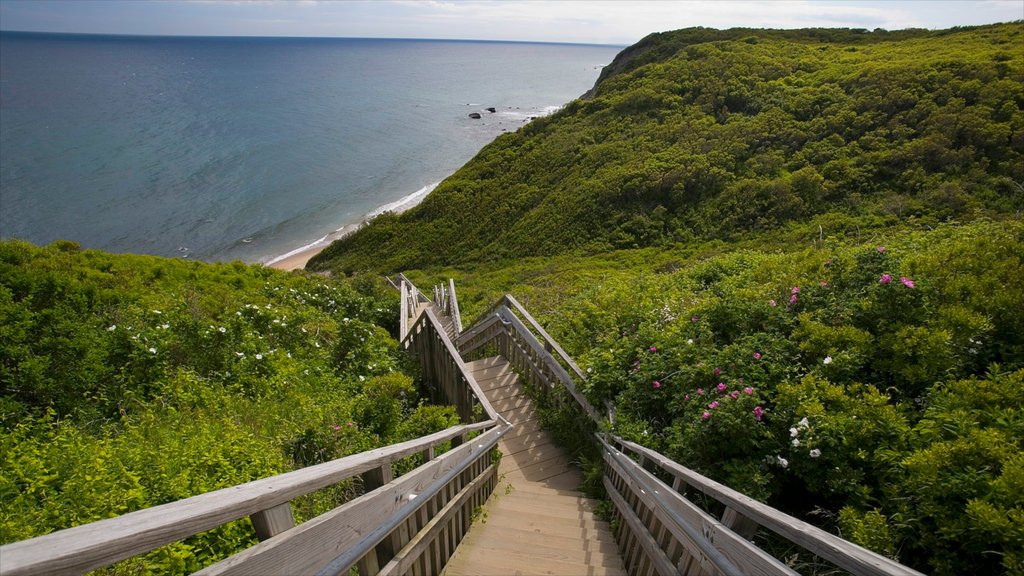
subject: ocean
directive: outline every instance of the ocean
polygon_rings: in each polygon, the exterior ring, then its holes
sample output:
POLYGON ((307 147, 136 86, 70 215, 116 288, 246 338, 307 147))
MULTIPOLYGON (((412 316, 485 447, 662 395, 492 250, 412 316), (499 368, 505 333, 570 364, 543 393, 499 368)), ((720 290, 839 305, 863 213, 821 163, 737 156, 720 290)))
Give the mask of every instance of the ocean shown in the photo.
POLYGON ((89 36, 0 32, 0 238, 21 238, 39 244, 67 238, 88 248, 215 261, 268 262, 318 241, 381 210, 415 202, 504 131, 515 131, 532 118, 549 113, 587 91, 621 47, 560 44, 425 40, 89 36))

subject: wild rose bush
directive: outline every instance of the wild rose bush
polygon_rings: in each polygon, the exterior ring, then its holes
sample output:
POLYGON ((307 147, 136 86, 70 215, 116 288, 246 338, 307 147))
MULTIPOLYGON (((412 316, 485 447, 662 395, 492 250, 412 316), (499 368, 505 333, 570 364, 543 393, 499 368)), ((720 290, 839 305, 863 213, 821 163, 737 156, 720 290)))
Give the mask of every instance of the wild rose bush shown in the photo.
POLYGON ((641 279, 611 278, 563 308, 562 333, 590 375, 584 391, 595 404, 611 399, 618 409, 617 432, 746 493, 834 529, 863 544, 930 572, 952 574, 984 568, 990 573, 1020 570, 1024 547, 1015 524, 1022 516, 1020 452, 1024 445, 1024 400, 1020 392, 1024 369, 1024 266, 1024 226, 1018 221, 951 226, 868 244, 836 243, 802 251, 768 254, 746 250, 715 256, 673 273, 641 279))

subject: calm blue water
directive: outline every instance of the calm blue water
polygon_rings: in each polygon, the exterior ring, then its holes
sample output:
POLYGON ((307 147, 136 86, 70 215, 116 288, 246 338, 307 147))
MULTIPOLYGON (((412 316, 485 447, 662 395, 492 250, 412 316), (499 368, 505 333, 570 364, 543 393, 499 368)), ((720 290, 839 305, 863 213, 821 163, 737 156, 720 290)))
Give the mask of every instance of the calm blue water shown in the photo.
POLYGON ((73 239, 86 247, 208 260, 266 261, 359 220, 376 208, 410 195, 450 175, 503 130, 516 130, 528 118, 569 102, 588 90, 618 47, 544 44, 348 39, 187 38, 68 36, 4 33, 0 35, 0 236, 44 244, 57 239, 73 239), (482 121, 468 118, 472 111, 484 111, 482 121), (495 115, 482 110, 493 105, 495 115))

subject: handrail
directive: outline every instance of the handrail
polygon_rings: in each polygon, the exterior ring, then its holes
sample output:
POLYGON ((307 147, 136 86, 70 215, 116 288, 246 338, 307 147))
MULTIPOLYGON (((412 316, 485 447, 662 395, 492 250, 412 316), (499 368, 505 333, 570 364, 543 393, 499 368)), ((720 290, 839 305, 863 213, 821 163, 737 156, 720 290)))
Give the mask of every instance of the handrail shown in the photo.
MULTIPOLYGON (((414 514, 459 474, 465 470, 465 466, 453 468, 435 481, 424 490, 407 499, 408 504, 376 528, 356 545, 337 556, 317 573, 317 576, 330 576, 348 573, 356 562, 380 543, 389 533, 414 514)), ((492 429, 484 439, 474 441, 476 445, 469 445, 469 450, 478 455, 487 454, 495 447, 500 439, 510 428, 509 427, 492 429)), ((468 463, 471 459, 463 459, 468 463)))
POLYGON ((463 329, 459 307, 456 293, 454 280, 449 277, 449 298, 450 306, 449 313, 453 321, 455 329, 455 337, 457 338, 463 329))
POLYGON ((397 275, 401 293, 400 313, 399 342, 405 339, 409 329, 409 322, 414 321, 419 302, 430 302, 402 272, 397 275))
POLYGON ((465 436, 468 432, 489 428, 495 424, 494 420, 477 424, 456 426, 427 436, 270 477, 67 529, 0 547, 0 574, 12 576, 23 574, 83 572, 102 567, 193 535, 289 502, 298 497, 392 463, 407 456, 423 452, 442 442, 465 436))
POLYGON ((682 484, 688 485, 724 504, 734 512, 848 571, 858 575, 877 576, 911 575, 920 576, 921 573, 764 504, 681 465, 653 450, 615 436, 611 436, 612 443, 659 467, 682 484))
MULTIPOLYGON (((474 399, 482 408, 489 420, 501 421, 509 425, 493 407, 487 399, 479 385, 465 364, 455 345, 448 336, 433 310, 426 309, 409 332, 402 344, 403 348, 420 353, 422 361, 424 355, 431 355, 430 347, 435 342, 439 342, 445 354, 441 355, 445 362, 451 362, 451 367, 444 363, 430 362, 426 367, 435 381, 452 382, 460 382, 473 393, 474 399), (427 330, 433 332, 435 340, 428 338, 413 338, 427 330)), ((460 397, 449 397, 448 401, 456 405, 464 419, 469 419, 472 412, 470 404, 460 397)))
MULTIPOLYGON (((541 363, 553 377, 557 379, 591 420, 600 425, 602 420, 599 414, 581 393, 572 375, 582 384, 586 379, 583 372, 560 346, 518 302, 512 295, 505 295, 471 327, 458 338, 458 347, 461 353, 468 354, 485 345, 497 338, 514 336, 521 339, 526 348, 521 351, 532 357, 533 364, 541 363), (488 333, 499 319, 507 329, 488 333), (517 316, 513 309, 518 312, 534 330, 527 329, 526 323, 517 316), (558 357, 551 354, 556 351, 558 357), (538 333, 543 340, 538 339, 538 333)), ((549 387, 555 385, 545 374, 540 377, 549 387)), ((515 358, 508 358, 511 362, 515 358)))

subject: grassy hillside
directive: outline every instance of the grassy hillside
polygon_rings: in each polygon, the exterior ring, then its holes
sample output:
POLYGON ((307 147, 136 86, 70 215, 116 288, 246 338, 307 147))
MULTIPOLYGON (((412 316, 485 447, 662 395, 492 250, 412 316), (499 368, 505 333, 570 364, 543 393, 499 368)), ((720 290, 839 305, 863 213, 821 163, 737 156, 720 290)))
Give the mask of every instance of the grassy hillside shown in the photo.
MULTIPOLYGON (((453 409, 418 405, 413 379, 405 372, 405 358, 388 332, 397 322, 397 297, 374 282, 342 282, 235 264, 212 265, 153 257, 82 251, 68 241, 41 248, 20 241, 0 243, 0 540, 5 543, 179 499, 421 435, 457 422, 453 409)), ((239 521, 120 564, 114 573, 187 573, 252 544, 255 540, 247 521, 239 521)), ((295 513, 300 521, 321 513, 349 496, 352 486, 344 485, 296 501, 295 513)))
POLYGON ((733 241, 825 214, 844 214, 842 233, 907 222, 931 225, 944 221, 1018 212, 1024 205, 1024 29, 1019 23, 935 32, 771 31, 694 29, 655 35, 624 51, 606 71, 589 99, 576 101, 557 114, 499 138, 431 194, 418 208, 400 216, 385 215, 346 239, 337 242, 309 263, 311 269, 392 271, 427 266, 650 246, 718 239, 733 241))

